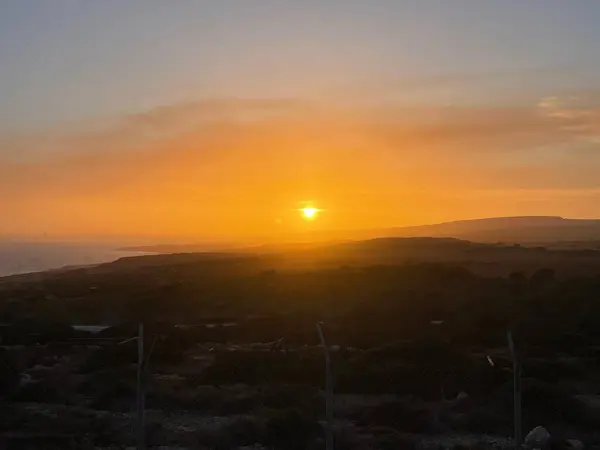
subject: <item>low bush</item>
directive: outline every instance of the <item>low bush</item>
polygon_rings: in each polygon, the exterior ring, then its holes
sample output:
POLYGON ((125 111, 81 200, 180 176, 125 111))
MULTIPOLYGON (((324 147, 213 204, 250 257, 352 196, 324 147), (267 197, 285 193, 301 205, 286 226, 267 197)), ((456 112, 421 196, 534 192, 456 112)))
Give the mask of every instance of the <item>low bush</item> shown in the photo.
MULTIPOLYGON (((557 385, 530 378, 524 378, 522 382, 522 401, 524 428, 531 429, 542 423, 548 423, 557 422, 579 426, 586 426, 587 419, 583 405, 575 397, 572 393, 557 385)), ((497 390, 493 397, 495 406, 501 414, 512 415, 512 394, 513 390, 512 383, 508 383, 497 390)))
POLYGON ((318 386, 322 384, 324 379, 324 365, 322 356, 318 354, 287 353, 262 351, 250 352, 242 351, 236 352, 232 351, 217 353, 213 364, 204 370, 201 379, 204 384, 224 385, 242 383, 252 385, 259 385, 267 381, 275 383, 295 383, 303 385, 318 386))
POLYGON ((17 365, 16 357, 8 350, 0 348, 0 395, 4 395, 13 391, 18 386, 20 379, 20 374, 17 365))
POLYGON ((135 348, 130 345, 114 345, 97 349, 90 355, 80 369, 80 372, 85 374, 98 372, 110 368, 116 368, 131 365, 137 363, 137 356, 135 348))
POLYGON ((67 393, 63 390, 58 388, 47 380, 38 380, 40 381, 31 382, 23 385, 14 390, 10 397, 11 400, 15 402, 55 403, 62 404, 67 403, 67 393))
POLYGON ((315 437, 319 436, 323 434, 323 429, 316 420, 316 418, 295 409, 289 409, 275 412, 273 416, 267 419, 266 426, 266 435, 264 443, 271 446, 276 449, 295 450, 304 450, 309 442, 313 441, 315 437))
POLYGON ((397 430, 413 433, 431 433, 437 431, 434 414, 422 402, 415 398, 408 398, 403 400, 394 402, 389 402, 375 407, 364 409, 356 419, 358 424, 363 426, 370 425, 378 425, 391 427, 397 430))

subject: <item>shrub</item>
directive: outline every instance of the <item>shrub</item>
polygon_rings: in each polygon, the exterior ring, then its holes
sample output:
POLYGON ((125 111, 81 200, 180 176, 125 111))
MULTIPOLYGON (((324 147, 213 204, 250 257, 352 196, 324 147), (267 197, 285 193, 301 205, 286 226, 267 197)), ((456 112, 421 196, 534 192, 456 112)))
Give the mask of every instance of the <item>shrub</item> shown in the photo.
POLYGON ((20 380, 20 374, 17 367, 17 362, 13 354, 6 349, 0 348, 0 396, 13 391, 17 387, 20 380))
POLYGON ((205 369, 201 378, 203 383, 219 385, 242 383, 253 385, 263 384, 265 380, 275 383, 280 382, 301 384, 314 386, 322 384, 324 375, 324 365, 321 354, 316 353, 312 355, 304 355, 297 353, 265 352, 261 351, 251 352, 240 351, 236 352, 217 352, 214 364, 205 369))
POLYGON ((91 373, 107 369, 108 368, 115 368, 133 364, 135 364, 137 360, 136 351, 129 345, 115 345, 113 346, 103 347, 93 352, 82 366, 80 370, 83 373, 91 373))
POLYGON ((26 384, 16 389, 10 397, 12 401, 17 402, 55 403, 65 403, 65 394, 45 380, 38 381, 26 384))
POLYGON ((358 418, 357 423, 361 425, 380 425, 392 427, 395 429, 413 433, 426 433, 436 431, 435 420, 432 411, 428 410, 423 403, 416 399, 412 398, 404 399, 406 400, 385 403, 375 407, 363 411, 358 418))
POLYGON ((310 441, 316 436, 322 434, 322 428, 314 418, 303 414, 299 411, 294 409, 290 409, 283 411, 279 411, 272 417, 267 420, 266 427, 266 445, 272 445, 275 449, 298 450, 304 450, 310 441))
MULTIPOLYGON (((584 411, 580 402, 570 393, 556 385, 530 378, 524 378, 522 382, 522 398, 524 425, 525 429, 531 429, 540 424, 556 421, 574 425, 583 425, 585 421, 584 411)), ((512 383, 507 383, 494 394, 499 412, 506 414, 512 414, 512 383)))

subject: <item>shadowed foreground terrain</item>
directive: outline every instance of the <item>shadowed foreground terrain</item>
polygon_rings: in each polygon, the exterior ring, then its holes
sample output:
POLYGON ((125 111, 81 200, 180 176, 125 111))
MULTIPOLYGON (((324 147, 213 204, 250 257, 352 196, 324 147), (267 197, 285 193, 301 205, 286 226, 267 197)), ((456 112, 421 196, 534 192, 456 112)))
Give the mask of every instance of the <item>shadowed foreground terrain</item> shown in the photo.
POLYGON ((323 448, 324 365, 315 325, 320 321, 332 350, 335 389, 335 448, 361 449, 432 448, 509 448, 512 444, 512 368, 506 342, 506 330, 511 327, 523 356, 523 430, 543 424, 554 437, 554 448, 570 448, 565 439, 577 438, 589 449, 600 445, 600 301, 600 252, 590 250, 565 251, 474 243, 452 239, 384 239, 322 246, 283 253, 255 254, 181 254, 125 258, 111 264, 0 279, 0 294, 2 319, 0 441, 2 448, 123 448, 134 445, 135 344, 117 344, 135 334, 138 321, 145 322, 148 347, 153 347, 147 391, 147 441, 149 448, 237 448, 245 446, 287 449, 323 448), (107 325, 96 334, 73 329, 72 325, 107 325))

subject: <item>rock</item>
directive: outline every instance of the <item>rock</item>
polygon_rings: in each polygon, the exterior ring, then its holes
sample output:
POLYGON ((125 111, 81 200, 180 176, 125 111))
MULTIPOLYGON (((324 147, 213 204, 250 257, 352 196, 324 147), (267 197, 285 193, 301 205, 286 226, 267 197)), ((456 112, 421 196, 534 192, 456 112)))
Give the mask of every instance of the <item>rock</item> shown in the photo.
POLYGON ((470 395, 464 392, 460 392, 456 397, 449 405, 451 410, 457 412, 465 413, 473 409, 474 403, 470 395))
POLYGON ((552 438, 551 450, 583 450, 584 445, 581 440, 575 439, 560 439, 552 438))
POLYGON ((582 420, 591 424, 596 424, 600 423, 600 395, 578 395, 574 397, 576 402, 579 406, 580 411, 581 419, 582 420))
POLYGON ((464 401, 470 399, 470 395, 463 391, 461 391, 456 397, 456 401, 464 401))
POLYGON ((548 448, 551 442, 552 437, 545 427, 541 426, 537 426, 527 434, 524 440, 524 447, 528 449, 544 449, 548 448))
POLYGON ((27 373, 24 373, 20 375, 19 386, 22 387, 31 384, 35 383, 35 381, 31 375, 27 373))
POLYGON ((583 450, 584 446, 584 445, 580 440, 576 439, 566 439, 567 448, 571 450, 583 450))

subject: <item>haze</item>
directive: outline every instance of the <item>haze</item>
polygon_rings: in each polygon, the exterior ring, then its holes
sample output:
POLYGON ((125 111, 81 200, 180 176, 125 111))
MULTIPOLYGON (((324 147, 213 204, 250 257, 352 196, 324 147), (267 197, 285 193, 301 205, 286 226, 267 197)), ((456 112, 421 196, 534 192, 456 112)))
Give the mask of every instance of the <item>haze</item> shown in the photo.
POLYGON ((575 218, 598 218, 600 201, 600 62, 599 2, 592 1, 567 2, 558 0, 350 1, 213 2, 25 0, 0 3, 0 195, 2 236, 53 239, 75 238, 242 239, 259 236, 282 238, 299 231, 360 229, 411 225, 490 216, 557 215, 575 218), (323 211, 313 220, 304 220, 298 209, 308 204, 323 211))

